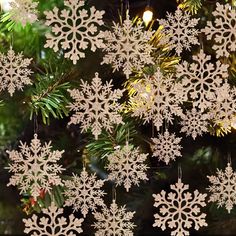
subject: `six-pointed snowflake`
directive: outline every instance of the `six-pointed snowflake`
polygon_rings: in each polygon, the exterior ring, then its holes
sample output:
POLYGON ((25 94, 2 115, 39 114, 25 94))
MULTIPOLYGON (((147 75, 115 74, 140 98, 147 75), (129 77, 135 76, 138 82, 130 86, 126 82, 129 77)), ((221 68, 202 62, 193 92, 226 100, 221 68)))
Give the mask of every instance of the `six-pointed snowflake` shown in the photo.
POLYGON ((96 178, 96 174, 89 176, 88 172, 87 172, 84 167, 82 172, 80 176, 78 176, 74 175, 72 179, 73 180, 68 180, 64 182, 66 189, 64 193, 64 194, 67 198, 65 202, 65 206, 73 206, 74 211, 78 211, 80 209, 85 218, 89 210, 96 211, 97 207, 98 206, 103 206, 104 204, 102 197, 105 195, 105 192, 101 190, 101 188, 104 184, 104 180, 97 180, 96 178))
POLYGON ((10 163, 8 168, 10 173, 11 171, 14 175, 10 179, 9 185, 18 186, 22 193, 30 193, 35 199, 39 196, 42 189, 49 193, 53 185, 62 185, 61 179, 58 175, 64 170, 61 166, 55 163, 61 158, 63 151, 51 151, 51 142, 46 143, 42 147, 40 141, 35 133, 34 138, 31 142, 30 146, 27 146, 27 144, 20 141, 20 152, 15 150, 11 151, 7 151, 9 155, 9 158, 12 163, 10 163))
POLYGON ((34 2, 31 0, 13 0, 15 1, 10 1, 10 4, 9 2, 11 9, 10 7, 9 13, 10 17, 13 21, 21 23, 24 26, 28 23, 32 24, 38 20, 38 15, 37 17, 38 12, 37 10, 38 2, 34 2))
POLYGON ((158 158, 159 160, 164 162, 168 165, 171 160, 175 160, 177 156, 178 157, 181 157, 182 155, 180 151, 182 147, 179 145, 182 138, 178 137, 176 137, 174 133, 172 134, 171 134, 166 130, 163 135, 161 134, 159 134, 158 138, 152 138, 152 140, 154 144, 152 147, 153 151, 153 156, 158 158))
POLYGON ((221 170, 217 170, 217 175, 215 176, 207 176, 211 184, 212 184, 208 189, 211 194, 210 197, 209 202, 217 202, 218 207, 221 207, 225 205, 226 208, 229 214, 232 209, 234 204, 235 206, 236 202, 236 174, 233 170, 229 162, 224 172, 221 170))
POLYGON ((191 65, 186 61, 179 65, 177 65, 177 77, 183 77, 181 82, 183 87, 184 92, 184 98, 186 101, 190 99, 193 100, 193 106, 198 108, 202 111, 212 106, 211 100, 215 97, 216 92, 219 90, 223 82, 223 78, 226 78, 228 75, 227 69, 229 65, 223 64, 218 60, 215 65, 211 62, 211 56, 204 54, 203 50, 200 50, 200 53, 197 55, 192 56, 194 61, 191 65))
POLYGON ((16 55, 14 51, 13 51, 11 47, 10 49, 7 54, 7 55, 0 53, 0 91, 7 89, 10 95, 12 96, 16 89, 21 90, 23 90, 24 85, 28 85, 32 84, 32 83, 29 77, 32 73, 32 72, 28 67, 30 64, 32 59, 27 59, 29 58, 23 59, 22 53, 16 55))
POLYGON ((70 110, 75 111, 75 114, 72 115, 71 120, 68 124, 77 124, 81 122, 82 132, 87 130, 91 128, 96 140, 98 137, 100 135, 103 127, 110 132, 114 124, 119 124, 123 123, 121 115, 118 112, 122 109, 118 102, 121 97, 124 91, 119 89, 112 91, 112 81, 108 82, 104 85, 102 85, 102 80, 98 77, 98 73, 96 73, 92 81, 91 85, 90 85, 82 80, 81 90, 75 89, 69 90, 70 96, 76 101, 69 105, 70 110))
POLYGON ((209 40, 213 40, 214 42, 213 49, 216 50, 216 56, 217 58, 222 57, 227 57, 229 56, 231 52, 235 52, 236 50, 236 26, 235 22, 236 16, 236 10, 228 4, 221 5, 220 3, 216 2, 216 10, 212 13, 215 18, 214 23, 212 25, 212 21, 208 21, 206 27, 201 31, 203 32, 207 35, 207 39, 209 40))
POLYGON ((183 102, 181 93, 178 87, 178 90, 172 75, 163 76, 163 75, 158 67, 156 73, 152 76, 146 77, 144 81, 140 81, 139 83, 134 85, 134 89, 136 90, 136 94, 130 99, 131 104, 134 104, 133 108, 133 112, 132 116, 137 116, 144 119, 144 123, 152 121, 158 131, 162 125, 164 120, 172 124, 173 115, 182 116, 182 110, 179 103, 183 102))
POLYGON ((162 44, 166 45, 166 44, 170 45, 171 49, 175 49, 178 56, 180 56, 180 55, 184 48, 190 51, 191 45, 199 45, 199 43, 197 37, 199 32, 196 28, 196 27, 198 23, 199 19, 194 18, 190 20, 190 15, 189 13, 178 8, 175 13, 175 15, 168 13, 167 16, 168 21, 163 19, 157 21, 164 27, 163 32, 165 36, 161 38, 160 44, 162 44))
POLYGON ((23 219, 24 225, 25 223, 25 228, 24 233, 29 234, 27 233, 31 233, 31 235, 38 236, 77 236, 78 234, 83 232, 82 228, 81 227, 81 223, 85 220, 83 219, 77 219, 72 213, 68 218, 69 220, 63 216, 63 209, 61 208, 57 208, 55 204, 55 203, 52 202, 51 206, 47 209, 43 209, 42 211, 44 215, 44 216, 40 218, 36 215, 34 214, 31 218, 27 219, 23 219))
POLYGON ((131 75, 133 69, 141 70, 146 64, 154 64, 151 54, 153 48, 151 44, 148 43, 154 33, 150 31, 145 31, 141 25, 134 26, 132 21, 129 19, 129 15, 127 13, 127 17, 122 25, 114 23, 113 32, 108 31, 104 32, 105 44, 104 51, 106 51, 106 55, 104 57, 102 64, 108 64, 112 63, 115 72, 116 71, 123 67, 123 71, 127 78, 131 75))
POLYGON ((106 168, 111 173, 108 175, 108 179, 115 181, 116 185, 118 186, 123 184, 127 192, 128 192, 132 184, 137 185, 139 185, 141 179, 142 180, 148 180, 146 173, 145 173, 148 168, 144 163, 147 158, 148 154, 140 154, 139 149, 140 148, 134 148, 130 145, 127 142, 126 145, 122 148, 118 149, 107 157, 109 162, 109 163, 106 168))
POLYGON ((102 16, 106 12, 96 10, 95 7, 87 8, 84 7, 86 1, 82 0, 65 0, 64 3, 70 9, 63 9, 61 12, 56 6, 53 11, 45 12, 46 18, 46 26, 52 26, 52 34, 48 33, 46 35, 47 40, 45 46, 46 47, 52 48, 55 52, 59 51, 60 46, 65 52, 65 58, 68 58, 72 60, 74 64, 81 58, 85 57, 84 51, 89 48, 94 52, 98 48, 104 47, 102 35, 97 28, 103 24, 102 16))
POLYGON ((208 127, 208 122, 210 118, 210 114, 208 113, 203 113, 195 108, 194 107, 191 111, 187 111, 186 113, 187 114, 182 117, 182 121, 179 123, 183 126, 182 127, 180 132, 182 132, 186 133, 187 137, 191 135, 194 140, 198 135, 201 136, 203 135, 201 134, 208 132, 207 125, 208 127))
POLYGON ((95 234, 95 236, 102 236, 106 235, 115 236, 132 236, 134 235, 132 231, 133 230, 135 226, 131 221, 135 213, 136 212, 128 212, 127 213, 125 205, 119 208, 114 199, 109 210, 107 207, 103 207, 103 211, 100 213, 101 212, 96 212, 95 211, 94 216, 97 222, 94 223, 93 227, 97 230, 95 234))
POLYGON ((200 207, 206 206, 205 199, 207 195, 199 193, 196 189, 193 194, 185 190, 189 190, 189 185, 183 184, 180 178, 179 178, 177 183, 169 187, 175 192, 170 192, 166 197, 166 193, 163 189, 160 194, 153 194, 155 201, 154 206, 158 208, 158 213, 154 215, 155 219, 155 224, 154 222, 153 227, 160 227, 164 231, 167 227, 172 230, 171 235, 174 236, 182 236, 189 235, 189 229, 194 226, 195 230, 197 230, 201 227, 208 225, 205 221, 206 214, 200 212, 200 207))

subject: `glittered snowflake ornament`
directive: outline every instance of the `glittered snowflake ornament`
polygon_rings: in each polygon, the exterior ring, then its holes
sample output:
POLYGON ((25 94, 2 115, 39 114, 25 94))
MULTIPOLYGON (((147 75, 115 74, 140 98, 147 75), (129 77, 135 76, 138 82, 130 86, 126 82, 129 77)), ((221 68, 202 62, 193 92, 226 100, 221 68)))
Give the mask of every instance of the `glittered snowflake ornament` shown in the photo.
POLYGON ((43 13, 46 15, 46 25, 52 27, 52 33, 47 33, 46 36, 47 40, 45 46, 47 48, 53 48, 54 51, 57 52, 62 48, 65 53, 65 58, 69 58, 75 65, 79 59, 85 57, 85 50, 89 49, 94 52, 98 48, 104 47, 103 41, 103 37, 98 28, 104 24, 102 18, 105 12, 96 10, 95 7, 90 7, 92 8, 85 7, 85 0, 65 0, 64 3, 67 8, 66 8, 61 11, 56 7, 51 11, 47 11, 43 13))
POLYGON ((117 186, 124 185, 125 188, 127 192, 128 192, 132 185, 133 184, 139 186, 140 180, 148 180, 146 173, 146 170, 149 168, 143 163, 146 161, 148 154, 144 154, 140 153, 139 148, 134 148, 130 145, 127 142, 126 145, 122 148, 118 149, 111 154, 107 157, 109 163, 106 167, 106 168, 109 172, 108 179, 111 180, 115 181, 115 182, 117 186))
POLYGON ((118 70, 122 68, 125 75, 126 75, 127 79, 134 69, 138 70, 142 70, 145 65, 154 64, 153 59, 151 55, 153 48, 149 42, 153 34, 153 32, 145 30, 142 24, 134 25, 128 14, 122 25, 113 23, 113 30, 104 32, 105 45, 103 49, 106 53, 103 59, 102 64, 112 64, 114 71, 118 70))
POLYGON ((134 235, 133 230, 135 226, 131 221, 134 216, 135 212, 130 212, 126 211, 126 206, 119 207, 116 203, 114 199, 110 207, 111 208, 103 207, 103 208, 101 212, 96 212, 94 213, 94 217, 96 221, 93 225, 96 231, 95 236, 125 236, 132 236, 134 235))
POLYGON ((163 231, 167 228, 170 228, 172 236, 185 236, 189 235, 189 230, 194 227, 195 230, 199 230, 200 227, 207 226, 205 219, 207 214, 200 212, 201 208, 206 206, 205 199, 207 195, 205 194, 201 194, 197 189, 193 193, 186 191, 189 189, 189 185, 183 184, 181 179, 179 178, 177 183, 169 187, 174 191, 167 193, 163 190, 158 194, 153 194, 154 200, 154 207, 156 207, 158 212, 154 215, 155 219, 155 224, 154 222, 153 227, 160 227, 163 231))
POLYGON ((97 210, 97 206, 103 206, 104 204, 102 197, 106 194, 105 192, 101 190, 101 188, 104 184, 105 180, 97 180, 96 178, 96 174, 89 175, 89 174, 84 167, 82 171, 80 175, 81 176, 73 175, 72 180, 68 180, 64 182, 66 190, 65 190, 64 194, 67 199, 65 201, 65 206, 72 206, 75 212, 76 211, 81 210, 81 212, 85 218, 88 213, 90 208, 93 212, 97 210))
POLYGON ((9 155, 10 163, 8 168, 10 173, 13 173, 8 184, 9 185, 18 186, 21 194, 25 193, 29 193, 35 199, 40 196, 41 189, 49 193, 53 186, 63 185, 59 174, 61 174, 64 169, 59 165, 57 163, 61 158, 63 151, 51 151, 51 142, 42 145, 40 140, 37 137, 36 133, 29 146, 25 143, 20 142, 20 151, 12 150, 14 151, 6 151, 9 155))
POLYGON ((48 209, 42 209, 43 216, 42 217, 38 217, 38 216, 34 214, 31 218, 27 219, 23 219, 23 223, 25 224, 25 228, 24 233, 28 234, 31 233, 31 235, 36 236, 76 236, 81 233, 83 232, 81 225, 84 220, 85 219, 77 219, 73 214, 69 215, 68 219, 64 217, 63 212, 64 212, 63 208, 57 208, 57 207, 53 201, 51 205, 48 209))
POLYGON ((98 73, 96 73, 92 81, 91 85, 86 82, 88 81, 81 81, 81 89, 68 90, 71 96, 74 100, 74 102, 70 103, 68 107, 71 111, 75 112, 72 116, 69 124, 81 124, 82 132, 87 131, 90 127, 92 132, 96 140, 101 133, 103 128, 109 132, 110 132, 114 124, 122 124, 122 118, 119 113, 122 108, 118 101, 121 97, 123 93, 123 90, 115 89, 117 90, 112 90, 112 81, 108 82, 103 85, 98 73))
POLYGON ((225 167, 225 171, 217 169, 217 171, 216 176, 207 176, 211 184, 208 189, 211 195, 210 196, 209 202, 216 202, 218 206, 219 207, 223 207, 224 205, 229 214, 230 213, 236 203, 236 174, 233 170, 230 163, 228 163, 226 169, 225 167))
POLYGON ((17 89, 22 91, 25 85, 28 85, 33 84, 32 83, 29 77, 33 72, 29 69, 29 66, 32 60, 27 58, 24 59, 22 53, 18 54, 15 53, 11 47, 10 49, 6 55, 0 53, 0 91, 5 90, 7 90, 11 97, 17 89))

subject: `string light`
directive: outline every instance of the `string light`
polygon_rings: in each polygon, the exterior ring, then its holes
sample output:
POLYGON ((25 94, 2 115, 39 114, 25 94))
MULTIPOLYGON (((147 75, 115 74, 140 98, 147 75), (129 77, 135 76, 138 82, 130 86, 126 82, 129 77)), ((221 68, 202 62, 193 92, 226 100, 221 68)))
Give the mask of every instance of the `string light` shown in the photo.
POLYGON ((153 11, 151 7, 150 6, 150 0, 149 0, 147 5, 143 14, 143 20, 146 26, 152 21, 153 17, 153 11))

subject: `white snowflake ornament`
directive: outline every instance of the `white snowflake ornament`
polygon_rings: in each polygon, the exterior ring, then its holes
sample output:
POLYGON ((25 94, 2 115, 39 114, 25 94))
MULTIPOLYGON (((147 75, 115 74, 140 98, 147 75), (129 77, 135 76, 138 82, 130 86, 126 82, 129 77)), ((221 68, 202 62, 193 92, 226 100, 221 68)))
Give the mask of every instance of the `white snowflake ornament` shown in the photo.
POLYGON ((182 127, 180 132, 186 133, 186 136, 193 136, 191 137, 195 140, 197 136, 201 136, 208 131, 207 126, 208 128, 208 122, 210 119, 210 114, 208 113, 203 113, 195 108, 191 108, 193 109, 191 111, 187 111, 185 115, 182 117, 182 121, 180 123, 182 127))
POLYGON ((34 236, 76 236, 81 233, 83 232, 81 225, 84 220, 85 219, 77 219, 73 214, 69 215, 68 219, 63 216, 63 208, 57 208, 57 206, 52 202, 51 206, 47 209, 42 209, 42 211, 44 216, 40 218, 37 215, 33 214, 32 218, 27 219, 23 219, 24 225, 25 223, 25 228, 24 233, 28 234, 29 233, 34 236))
POLYGON ((81 210, 81 212, 85 218, 88 213, 90 208, 93 212, 97 210, 97 206, 103 206, 104 204, 102 197, 106 194, 105 192, 101 190, 101 188, 104 184, 105 180, 97 180, 96 178, 96 174, 89 175, 89 173, 83 167, 83 169, 80 176, 74 175, 73 176, 72 180, 68 180, 64 182, 65 187, 66 189, 64 193, 65 197, 67 198, 65 201, 65 206, 72 206, 75 212, 76 211, 81 210))
POLYGON ((228 65, 223 64, 219 61, 216 62, 215 65, 211 62, 211 56, 204 53, 201 49, 199 54, 193 56, 194 63, 189 64, 186 60, 181 64, 177 65, 177 77, 182 77, 181 83, 183 90, 184 100, 189 101, 189 99, 193 101, 193 106, 200 109, 202 112, 208 108, 212 106, 212 100, 217 92, 220 88, 223 83, 223 78, 229 77, 227 71, 228 65))
POLYGON ((32 83, 29 77, 33 72, 28 68, 32 60, 27 58, 24 59, 22 53, 16 55, 12 48, 10 48, 6 55, 0 53, 0 91, 5 90, 5 88, 12 97, 16 89, 17 90, 23 90, 24 85, 28 85, 32 84, 32 83))
POLYGON ((175 49, 176 52, 179 57, 183 50, 184 49, 190 51, 191 47, 191 45, 199 45, 198 38, 197 38, 199 31, 196 29, 199 19, 193 18, 191 20, 191 17, 189 13, 178 8, 175 12, 174 16, 173 14, 167 13, 167 20, 162 19, 158 20, 160 25, 164 27, 162 31, 163 31, 164 37, 161 38, 160 43, 166 45, 166 44, 170 46, 170 49, 175 49))
POLYGON ((101 133, 103 128, 109 132, 110 132, 114 124, 122 124, 122 117, 119 113, 122 108, 118 101, 122 96, 123 90, 116 89, 112 91, 112 80, 103 85, 101 79, 97 76, 99 76, 97 72, 90 85, 85 81, 81 80, 81 90, 76 89, 68 90, 71 96, 75 101, 68 106, 70 110, 76 112, 72 116, 69 124, 77 124, 81 123, 82 132, 87 131, 90 127, 92 130, 92 132, 96 140, 101 133))
POLYGON ((108 155, 107 160, 108 158, 109 163, 105 168, 110 172, 107 179, 115 181, 116 185, 119 186, 123 184, 127 192, 128 192, 131 187, 132 184, 139 186, 140 180, 148 180, 146 173, 146 170, 149 168, 143 163, 146 161, 148 154, 141 154, 139 150, 139 148, 134 148, 130 145, 127 142, 126 145, 122 148, 115 150, 113 154, 108 155))
POLYGON ((223 207, 224 205, 227 210, 229 214, 230 213, 236 203, 236 174, 233 170, 230 163, 228 163, 227 166, 224 171, 217 169, 217 171, 216 176, 207 176, 211 184, 208 189, 211 194, 210 197, 209 202, 216 202, 218 206, 219 207, 223 207))
POLYGON ((52 26, 52 33, 47 33, 46 36, 47 40, 45 46, 47 48, 52 48, 56 53, 61 47, 65 52, 65 58, 68 58, 72 60, 75 65, 79 59, 85 57, 85 50, 89 49, 94 52, 98 48, 104 47, 103 41, 103 37, 98 28, 104 24, 102 18, 105 12, 96 10, 95 7, 87 8, 84 0, 65 0, 64 3, 68 9, 64 9, 61 11, 56 7, 51 11, 47 11, 43 13, 46 15, 46 26, 52 26))
POLYGON ((152 147, 153 151, 153 157, 157 157, 159 161, 162 161, 166 163, 167 166, 172 159, 173 161, 177 158, 175 157, 181 157, 182 155, 180 151, 182 148, 182 146, 178 144, 180 144, 182 138, 178 137, 176 137, 174 133, 172 134, 171 135, 167 129, 164 133, 165 134, 160 134, 159 133, 158 138, 152 138, 153 143, 152 147))
POLYGON ((145 77, 145 79, 134 85, 136 93, 130 100, 131 104, 133 104, 133 112, 132 116, 137 116, 144 120, 144 124, 148 122, 152 121, 155 126, 158 131, 164 122, 165 121, 172 124, 174 116, 182 116, 183 114, 180 105, 183 101, 181 93, 179 89, 176 85, 173 75, 164 76, 161 72, 159 67, 156 72, 153 76, 145 77))
POLYGON ((115 201, 114 199, 110 207, 111 208, 103 207, 103 208, 102 212, 95 212, 94 215, 96 221, 93 225, 96 231, 95 236, 125 236, 133 236, 134 234, 132 230, 136 227, 135 226, 131 221, 135 213, 136 212, 127 212, 126 210, 126 206, 118 207, 118 206, 115 201))
POLYGON ((9 155, 10 163, 8 168, 10 173, 14 173, 13 174, 8 185, 18 186, 21 194, 24 193, 30 193, 35 199, 39 196, 42 189, 49 193, 53 186, 63 185, 60 177, 58 175, 65 169, 56 163, 56 162, 61 159, 62 153, 65 151, 51 151, 51 142, 45 143, 42 147, 41 141, 37 137, 36 133, 29 146, 25 143, 20 142, 20 151, 12 150, 14 151, 6 151, 9 155))
POLYGON ((134 26, 133 22, 129 19, 129 14, 127 14, 125 19, 122 25, 113 23, 113 31, 104 31, 105 46, 103 49, 106 53, 101 64, 112 64, 114 71, 118 70, 123 67, 123 71, 128 79, 134 69, 141 70, 146 65, 154 64, 151 54, 153 47, 149 42, 152 36, 153 36, 153 32, 145 30, 141 24, 134 26))
POLYGON ((28 23, 32 24, 38 20, 38 12, 37 10, 38 2, 30 0, 15 0, 9 2, 10 8, 9 13, 11 20, 16 21, 14 22, 21 23, 24 27, 28 23))
POLYGON ((195 230, 199 230, 200 227, 207 226, 207 224, 205 220, 206 214, 200 212, 200 208, 206 206, 205 199, 207 195, 205 194, 201 194, 197 189, 192 193, 186 191, 189 189, 189 185, 183 184, 181 179, 179 178, 177 183, 173 185, 170 185, 172 192, 168 193, 166 197, 166 193, 163 189, 160 194, 153 194, 154 200, 154 207, 158 208, 158 213, 154 214, 155 222, 152 227, 160 227, 164 231, 167 227, 171 229, 171 236, 182 236, 189 235, 189 229, 193 227, 195 230))
POLYGON ((222 57, 229 57, 231 53, 236 51, 236 26, 235 24, 236 12, 235 8, 228 4, 221 5, 220 3, 216 2, 216 10, 212 13, 215 18, 214 21, 208 21, 206 27, 201 31, 203 32, 207 35, 207 39, 209 40, 213 40, 214 42, 213 49, 216 50, 216 56, 217 58, 222 57))

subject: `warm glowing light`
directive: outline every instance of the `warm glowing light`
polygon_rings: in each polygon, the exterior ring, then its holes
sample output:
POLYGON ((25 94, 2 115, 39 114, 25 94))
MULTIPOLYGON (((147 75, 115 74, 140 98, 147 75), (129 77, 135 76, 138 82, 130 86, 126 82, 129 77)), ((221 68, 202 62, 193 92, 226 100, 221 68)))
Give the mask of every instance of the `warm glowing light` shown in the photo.
POLYGON ((10 10, 11 9, 10 2, 14 1, 12 0, 0 0, 0 5, 2 10, 5 11, 5 12, 10 10))
POLYGON ((153 12, 151 8, 150 7, 146 7, 146 8, 143 14, 143 20, 146 26, 152 21, 153 17, 153 12))
POLYGON ((236 122, 235 121, 231 123, 231 127, 236 130, 236 122))

